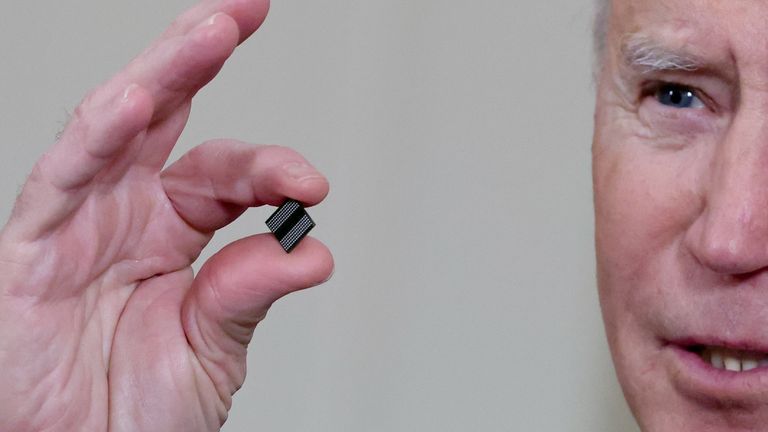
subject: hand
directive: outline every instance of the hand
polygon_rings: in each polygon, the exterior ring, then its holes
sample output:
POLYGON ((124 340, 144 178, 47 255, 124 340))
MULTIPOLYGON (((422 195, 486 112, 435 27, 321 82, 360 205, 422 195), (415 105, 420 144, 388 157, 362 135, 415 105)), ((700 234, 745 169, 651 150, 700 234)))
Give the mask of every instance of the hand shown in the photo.
POLYGON ((328 278, 334 265, 328 249, 309 237, 288 255, 270 234, 252 236, 232 243, 212 257, 195 277, 190 266, 218 229, 232 222, 249 207, 281 204, 288 196, 311 206, 321 201, 328 192, 328 181, 292 149, 270 146, 253 146, 231 140, 215 140, 195 148, 165 170, 163 166, 186 123, 194 94, 214 77, 237 46, 259 27, 267 14, 268 0, 206 0, 185 13, 153 44, 122 71, 84 98, 57 143, 37 162, 0 237, 0 431, 217 431, 226 419, 232 395, 244 382, 246 348, 254 329, 275 300, 290 292, 319 284, 328 278))

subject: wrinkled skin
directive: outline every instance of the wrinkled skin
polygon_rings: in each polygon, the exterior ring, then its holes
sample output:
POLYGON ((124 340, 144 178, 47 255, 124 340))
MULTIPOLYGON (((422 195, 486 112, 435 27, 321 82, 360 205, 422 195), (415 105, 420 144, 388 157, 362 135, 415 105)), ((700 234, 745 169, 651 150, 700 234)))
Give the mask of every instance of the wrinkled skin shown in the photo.
POLYGON ((768 368, 739 372, 721 371, 687 351, 695 343, 768 353, 768 84, 768 2, 754 0, 734 1, 696 0, 614 0, 602 72, 599 79, 593 161, 599 291, 606 329, 617 373, 633 413, 644 431, 768 431, 768 368), (693 70, 640 71, 627 66, 621 47, 630 34, 640 34, 667 49, 696 58, 701 65, 693 70), (671 106, 653 92, 659 82, 675 83, 691 91, 700 102, 687 107, 671 106))
POLYGON ((215 431, 224 423, 234 392, 244 383, 246 347, 255 327, 275 300, 290 292, 322 283, 331 274, 333 263, 329 251, 317 241, 307 237, 289 256, 270 235, 257 235, 236 241, 214 255, 195 277, 190 266, 217 230, 232 222, 249 207, 280 204, 287 196, 314 206, 328 193, 328 181, 293 150, 272 146, 254 146, 231 140, 218 140, 199 145, 169 167, 162 169, 188 118, 193 95, 216 75, 234 49, 257 29, 267 14, 268 0, 211 0, 202 2, 179 17, 162 36, 118 74, 86 96, 56 144, 36 164, 0 237, 0 400, 0 431, 215 431))

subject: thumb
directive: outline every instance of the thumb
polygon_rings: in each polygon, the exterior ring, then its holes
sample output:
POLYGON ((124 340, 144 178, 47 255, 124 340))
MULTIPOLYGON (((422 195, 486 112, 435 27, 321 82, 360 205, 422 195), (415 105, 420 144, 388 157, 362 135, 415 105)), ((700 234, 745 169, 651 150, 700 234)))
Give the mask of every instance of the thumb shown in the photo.
MULTIPOLYGON (((290 254, 286 254, 271 234, 260 234, 237 241, 225 247, 206 262, 197 276, 185 301, 184 310, 185 322, 193 325, 204 334, 212 336, 225 336, 224 340, 217 337, 219 348, 227 353, 237 346, 241 348, 247 345, 258 322, 263 319, 272 303, 286 294, 320 284, 329 278, 333 270, 333 259, 329 250, 319 241, 310 237, 305 238, 290 254), (236 346, 225 346, 232 343, 236 346)), ((211 350, 212 340, 201 341, 207 350, 211 350)), ((195 350, 194 335, 190 335, 190 342, 195 350)))

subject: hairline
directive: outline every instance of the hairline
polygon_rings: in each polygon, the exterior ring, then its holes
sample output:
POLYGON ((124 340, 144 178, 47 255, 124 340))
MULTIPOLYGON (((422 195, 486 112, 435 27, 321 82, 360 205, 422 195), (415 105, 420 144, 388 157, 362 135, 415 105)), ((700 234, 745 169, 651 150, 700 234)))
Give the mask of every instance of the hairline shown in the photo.
POLYGON ((611 11, 611 0, 596 0, 596 4, 593 28, 593 47, 595 56, 598 64, 601 62, 606 47, 609 19, 611 11))

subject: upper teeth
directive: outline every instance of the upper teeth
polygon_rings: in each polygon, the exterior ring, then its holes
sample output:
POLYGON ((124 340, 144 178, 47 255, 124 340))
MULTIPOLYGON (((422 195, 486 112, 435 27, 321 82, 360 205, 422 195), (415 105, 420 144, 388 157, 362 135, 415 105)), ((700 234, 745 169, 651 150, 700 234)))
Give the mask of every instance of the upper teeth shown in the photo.
POLYGON ((703 359, 708 362, 714 367, 718 369, 723 369, 736 372, 743 371, 748 371, 760 367, 764 367, 768 366, 768 354, 759 354, 752 352, 738 351, 715 347, 707 347, 701 354, 703 359))

